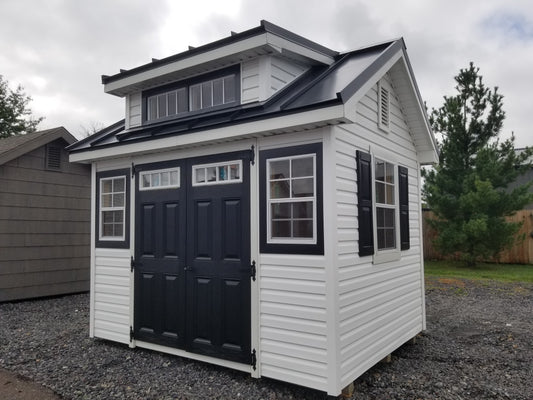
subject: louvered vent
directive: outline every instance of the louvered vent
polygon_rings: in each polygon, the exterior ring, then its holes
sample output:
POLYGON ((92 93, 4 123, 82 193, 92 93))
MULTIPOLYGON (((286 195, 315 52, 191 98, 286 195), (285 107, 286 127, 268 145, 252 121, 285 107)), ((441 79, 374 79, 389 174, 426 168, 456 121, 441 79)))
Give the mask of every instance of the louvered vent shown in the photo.
POLYGON ((47 146, 46 162, 46 166, 48 169, 59 170, 61 167, 61 148, 56 146, 47 146))
POLYGON ((389 90, 380 85, 379 90, 379 124, 382 129, 388 130, 390 121, 389 100, 389 90))

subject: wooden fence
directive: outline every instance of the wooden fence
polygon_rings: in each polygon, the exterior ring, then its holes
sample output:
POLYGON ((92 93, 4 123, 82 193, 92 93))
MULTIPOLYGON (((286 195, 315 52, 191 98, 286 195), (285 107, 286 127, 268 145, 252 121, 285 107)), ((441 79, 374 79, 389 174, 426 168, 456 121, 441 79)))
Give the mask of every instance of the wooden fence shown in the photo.
MULTIPOLYGON (((523 221, 523 225, 519 233, 525 233, 525 239, 517 244, 509 250, 502 253, 499 258, 499 262, 504 263, 527 264, 533 264, 533 237, 531 236, 533 232, 533 210, 522 210, 517 212, 514 216, 507 218, 511 221, 523 221)), ((444 256, 437 251, 433 245, 433 241, 436 236, 436 232, 427 224, 427 219, 433 218, 433 213, 427 210, 423 210, 423 235, 424 257, 427 260, 453 259, 458 257, 454 255, 450 256, 444 256)))

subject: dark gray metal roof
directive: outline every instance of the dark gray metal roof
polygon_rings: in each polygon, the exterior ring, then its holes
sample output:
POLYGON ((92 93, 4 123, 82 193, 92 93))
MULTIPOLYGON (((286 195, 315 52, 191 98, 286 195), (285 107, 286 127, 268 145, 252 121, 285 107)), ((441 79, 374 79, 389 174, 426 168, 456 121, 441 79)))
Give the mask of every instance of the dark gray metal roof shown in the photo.
MULTIPOLYGON (((402 38, 392 41, 337 55, 333 64, 329 66, 315 66, 273 96, 265 102, 244 104, 220 110, 204 112, 200 114, 186 116, 174 120, 144 125, 125 131, 125 121, 122 120, 99 132, 69 147, 70 151, 75 152, 91 150, 109 146, 115 146, 136 141, 141 141, 169 135, 179 135, 207 129, 266 119, 344 103, 372 76, 400 50, 406 49, 402 38)), ((269 26, 267 22, 263 22, 262 26, 269 26)))

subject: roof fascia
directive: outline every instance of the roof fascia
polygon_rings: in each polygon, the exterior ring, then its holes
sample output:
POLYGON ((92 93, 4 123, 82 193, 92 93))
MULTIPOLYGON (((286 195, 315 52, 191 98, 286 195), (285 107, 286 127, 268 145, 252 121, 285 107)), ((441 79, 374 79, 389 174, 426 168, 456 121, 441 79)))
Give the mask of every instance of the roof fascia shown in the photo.
POLYGON ((345 121, 343 104, 338 103, 330 106, 317 109, 312 109, 296 113, 291 113, 273 117, 199 131, 181 135, 175 135, 158 138, 152 138, 148 141, 138 141, 131 143, 120 142, 116 145, 104 147, 98 149, 82 150, 70 153, 70 162, 89 162, 104 159, 150 152, 158 152, 188 146, 200 145, 223 140, 233 140, 246 137, 260 135, 267 132, 332 121, 345 121))
POLYGON ((0 166, 27 153, 58 139, 64 139, 69 145, 74 143, 78 140, 63 127, 58 127, 60 128, 51 129, 50 132, 42 135, 38 135, 33 139, 21 144, 10 150, 0 155, 0 166))

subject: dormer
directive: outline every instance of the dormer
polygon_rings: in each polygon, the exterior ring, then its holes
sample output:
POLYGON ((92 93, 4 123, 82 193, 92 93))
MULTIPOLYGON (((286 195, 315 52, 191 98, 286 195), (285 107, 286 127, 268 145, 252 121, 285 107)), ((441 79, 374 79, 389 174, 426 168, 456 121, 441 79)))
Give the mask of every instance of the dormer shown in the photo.
POLYGON ((113 76, 101 76, 105 92, 125 98, 126 104, 125 130, 137 127, 192 116, 199 116, 223 109, 247 104, 267 101, 273 95, 313 66, 320 65, 327 66, 333 63, 338 53, 266 21, 261 21, 260 26, 240 33, 232 33, 229 37, 159 60, 154 59, 152 62, 130 70, 124 70, 113 76))

